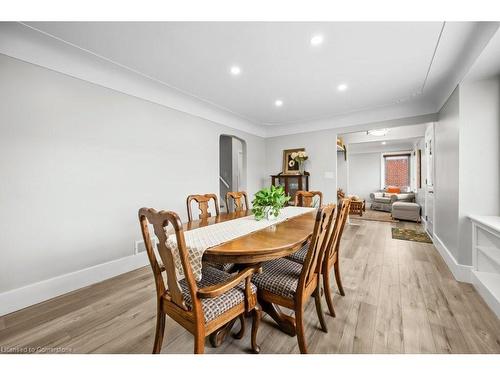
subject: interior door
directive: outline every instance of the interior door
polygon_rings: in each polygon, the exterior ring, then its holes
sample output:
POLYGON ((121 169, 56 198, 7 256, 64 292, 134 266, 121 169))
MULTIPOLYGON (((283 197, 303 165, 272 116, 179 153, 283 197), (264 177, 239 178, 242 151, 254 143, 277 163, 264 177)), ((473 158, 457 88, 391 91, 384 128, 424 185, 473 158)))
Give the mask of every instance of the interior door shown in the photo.
POLYGON ((429 235, 433 236, 434 210, 434 138, 434 124, 430 124, 426 130, 425 137, 426 174, 425 183, 425 222, 426 220, 425 228, 429 235))

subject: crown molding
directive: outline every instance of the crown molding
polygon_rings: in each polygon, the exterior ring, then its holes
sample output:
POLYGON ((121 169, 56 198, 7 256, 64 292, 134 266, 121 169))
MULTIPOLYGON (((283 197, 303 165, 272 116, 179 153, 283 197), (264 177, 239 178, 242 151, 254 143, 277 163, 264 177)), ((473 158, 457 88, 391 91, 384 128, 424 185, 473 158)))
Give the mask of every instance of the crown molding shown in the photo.
POLYGON ((154 79, 132 70, 50 35, 19 22, 0 22, 0 53, 60 73, 176 110, 196 116, 227 127, 264 138, 274 137, 333 129, 343 132, 355 131, 382 123, 387 126, 387 122, 395 122, 398 126, 434 121, 435 105, 421 99, 405 103, 401 103, 343 114, 324 119, 286 124, 267 125, 250 120, 214 104, 180 91, 154 79))

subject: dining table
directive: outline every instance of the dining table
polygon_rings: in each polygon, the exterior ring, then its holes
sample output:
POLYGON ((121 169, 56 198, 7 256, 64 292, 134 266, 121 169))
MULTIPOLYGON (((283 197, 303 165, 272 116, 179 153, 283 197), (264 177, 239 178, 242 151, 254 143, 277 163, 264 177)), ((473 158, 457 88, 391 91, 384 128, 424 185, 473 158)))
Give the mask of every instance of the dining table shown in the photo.
MULTIPOLYGON (((267 261, 288 256, 301 248, 309 239, 313 232, 317 210, 312 210, 268 226, 264 228, 206 249, 203 255, 203 261, 218 264, 234 264, 234 270, 242 269, 250 265, 255 266, 267 261)), ((264 301, 259 301, 263 311, 269 315, 278 325, 281 330, 291 336, 296 336, 295 319, 281 311, 279 307, 264 301)), ((189 231, 198 228, 241 218, 252 215, 252 210, 242 210, 230 213, 223 213, 219 215, 185 223, 183 227, 184 231, 189 231)), ((234 320, 210 336, 210 340, 213 346, 220 346, 236 321, 234 320)))

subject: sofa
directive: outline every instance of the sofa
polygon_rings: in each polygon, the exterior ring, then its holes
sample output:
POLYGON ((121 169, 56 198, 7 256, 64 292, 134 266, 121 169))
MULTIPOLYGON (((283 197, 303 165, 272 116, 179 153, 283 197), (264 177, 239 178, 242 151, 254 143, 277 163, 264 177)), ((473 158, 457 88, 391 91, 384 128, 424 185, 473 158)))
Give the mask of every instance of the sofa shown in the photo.
POLYGON ((376 210, 388 212, 392 212, 392 205, 396 202, 415 202, 415 195, 413 192, 397 193, 388 193, 384 190, 379 190, 381 191, 374 192, 370 194, 371 201, 371 209, 376 210))

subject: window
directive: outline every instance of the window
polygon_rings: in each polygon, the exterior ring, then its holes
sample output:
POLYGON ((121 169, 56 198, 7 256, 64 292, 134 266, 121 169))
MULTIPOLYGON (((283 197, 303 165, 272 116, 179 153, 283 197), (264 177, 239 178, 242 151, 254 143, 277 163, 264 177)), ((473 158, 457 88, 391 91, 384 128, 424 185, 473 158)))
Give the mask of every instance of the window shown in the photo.
POLYGON ((399 153, 397 154, 383 154, 382 159, 382 180, 383 188, 386 188, 388 186, 393 186, 403 188, 406 190, 410 187, 410 163, 411 153, 399 153))

